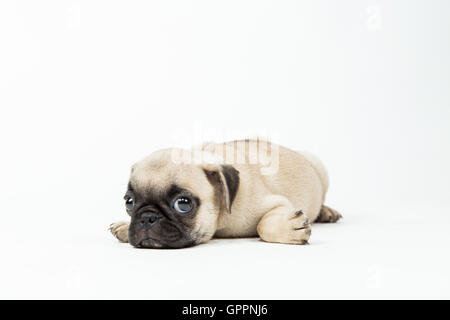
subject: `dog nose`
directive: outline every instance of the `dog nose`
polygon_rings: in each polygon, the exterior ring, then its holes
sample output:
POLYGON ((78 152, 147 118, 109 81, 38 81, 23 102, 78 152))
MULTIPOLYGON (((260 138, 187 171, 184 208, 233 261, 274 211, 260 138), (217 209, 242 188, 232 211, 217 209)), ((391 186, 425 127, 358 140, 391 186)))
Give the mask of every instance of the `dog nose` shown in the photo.
POLYGON ((143 212, 140 218, 140 222, 142 226, 146 228, 150 228, 159 218, 160 217, 158 213, 152 212, 143 212))

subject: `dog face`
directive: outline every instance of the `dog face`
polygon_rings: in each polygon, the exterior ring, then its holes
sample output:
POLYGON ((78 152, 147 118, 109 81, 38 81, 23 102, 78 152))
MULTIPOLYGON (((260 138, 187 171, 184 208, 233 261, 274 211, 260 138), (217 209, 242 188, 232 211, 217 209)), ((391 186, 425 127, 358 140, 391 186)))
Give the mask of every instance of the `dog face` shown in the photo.
POLYGON ((182 248, 208 241, 213 235, 216 230, 219 215, 223 212, 230 212, 232 202, 236 194, 239 183, 238 171, 228 165, 212 164, 177 164, 172 161, 171 149, 166 149, 154 153, 133 166, 131 173, 127 191, 124 198, 127 212, 131 217, 128 238, 131 245, 141 248, 182 248))

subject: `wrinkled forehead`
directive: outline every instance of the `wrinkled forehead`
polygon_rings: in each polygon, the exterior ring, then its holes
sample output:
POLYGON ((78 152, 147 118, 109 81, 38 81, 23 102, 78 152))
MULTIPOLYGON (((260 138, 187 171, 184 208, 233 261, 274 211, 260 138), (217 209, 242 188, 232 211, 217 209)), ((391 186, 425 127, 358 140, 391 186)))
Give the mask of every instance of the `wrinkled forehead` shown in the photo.
POLYGON ((208 191, 207 188, 208 182, 202 169, 193 164, 176 164, 169 161, 161 161, 161 159, 144 159, 144 160, 134 165, 130 177, 129 186, 135 191, 141 193, 165 193, 174 185, 187 190, 195 194, 201 195, 208 191))

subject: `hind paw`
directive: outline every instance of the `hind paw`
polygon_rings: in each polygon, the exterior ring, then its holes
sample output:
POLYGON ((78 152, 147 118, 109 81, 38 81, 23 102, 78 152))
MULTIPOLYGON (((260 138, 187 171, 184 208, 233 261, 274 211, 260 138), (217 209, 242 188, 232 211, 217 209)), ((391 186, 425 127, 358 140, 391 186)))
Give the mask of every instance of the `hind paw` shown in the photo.
POLYGON ((338 221, 338 220, 342 218, 342 216, 340 213, 333 209, 324 205, 322 205, 320 213, 315 222, 329 223, 333 223, 338 221))

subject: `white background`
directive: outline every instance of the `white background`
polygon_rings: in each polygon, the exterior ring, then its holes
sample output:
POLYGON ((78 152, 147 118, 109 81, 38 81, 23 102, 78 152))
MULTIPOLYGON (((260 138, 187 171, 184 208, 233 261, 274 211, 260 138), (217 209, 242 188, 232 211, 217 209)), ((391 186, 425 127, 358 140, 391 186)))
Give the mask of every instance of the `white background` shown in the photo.
POLYGON ((0 119, 1 165, 0 298, 324 298, 450 298, 450 168, 450 128, 450 6, 448 0, 420 1, 343 0, 339 1, 6 1, 0 2, 0 119), (131 164, 160 147, 195 145, 200 140, 224 140, 257 135, 267 136, 288 147, 316 152, 329 169, 331 184, 327 203, 344 214, 344 220, 334 225, 314 225, 310 246, 273 245, 254 239, 218 240, 188 250, 139 250, 118 242, 106 231, 111 222, 127 219, 122 200, 131 164))

